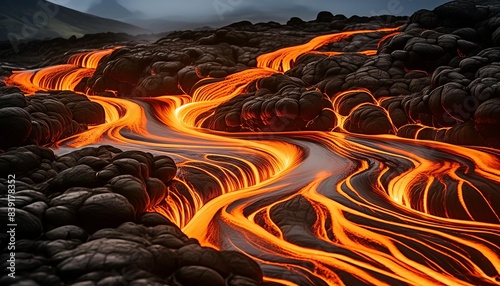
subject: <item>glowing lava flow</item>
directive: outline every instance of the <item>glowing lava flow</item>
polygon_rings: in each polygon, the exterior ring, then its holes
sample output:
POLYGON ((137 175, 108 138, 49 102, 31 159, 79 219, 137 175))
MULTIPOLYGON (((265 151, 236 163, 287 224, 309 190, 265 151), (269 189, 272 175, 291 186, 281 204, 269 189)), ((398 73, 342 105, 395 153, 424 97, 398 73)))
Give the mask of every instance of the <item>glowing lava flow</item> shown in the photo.
POLYGON ((68 60, 68 64, 70 64, 81 67, 91 69, 95 69, 99 66, 98 65, 102 58, 108 55, 113 51, 121 47, 113 47, 115 48, 108 49, 89 52, 79 53, 71 56, 68 60))
POLYGON ((220 136, 203 133, 186 125, 174 114, 175 109, 188 101, 188 97, 168 96, 146 99, 142 101, 132 101, 123 99, 91 96, 88 97, 104 106, 107 115, 106 124, 92 127, 87 131, 56 143, 62 147, 56 152, 64 152, 71 148, 77 148, 94 144, 111 144, 127 149, 144 150, 168 155, 176 160, 179 170, 177 180, 166 200, 166 204, 155 209, 166 216, 181 227, 187 224, 197 211, 206 203, 215 197, 260 183, 289 169, 302 154, 294 145, 284 142, 278 143, 269 141, 245 141, 233 138, 227 138, 222 141, 220 136), (191 175, 194 170, 198 176, 191 175), (179 190, 185 195, 180 195, 179 190))
POLYGON ((203 124, 203 120, 199 120, 203 114, 205 119, 208 117, 206 113, 217 107, 220 104, 241 93, 245 89, 248 84, 254 80, 274 74, 274 71, 267 69, 257 69, 249 69, 229 76, 223 81, 210 83, 203 85, 197 89, 195 91, 192 99, 193 103, 185 105, 176 110, 176 115, 185 125, 199 127, 203 124))
MULTIPOLYGON (((436 284, 457 285, 495 284, 500 282, 500 247, 494 242, 500 239, 498 214, 500 177, 494 173, 500 168, 500 157, 475 151, 468 157, 466 148, 437 143, 417 142, 386 136, 374 138, 321 133, 299 135, 283 134, 276 142, 290 142, 302 147, 308 155, 303 161, 281 177, 216 198, 201 209, 184 229, 188 235, 196 237, 205 244, 224 249, 235 249, 246 253, 261 263, 269 281, 300 285, 315 285, 364 284, 387 285, 404 284, 431 285, 436 284), (433 181, 439 181, 446 188, 432 190, 433 181), (291 140, 294 135, 298 141, 291 140)), ((287 71, 299 55, 313 50, 324 44, 350 36, 352 32, 317 37, 305 45, 287 48, 258 57, 258 67, 287 71)), ((222 88, 224 84, 216 83, 212 89, 222 88)), ((187 113, 187 106, 182 109, 183 114, 187 113)))
POLYGON ((92 76, 100 60, 116 49, 117 48, 81 53, 70 56, 67 64, 53 66, 41 69, 22 71, 14 71, 12 75, 4 81, 9 85, 16 85, 21 87, 21 89, 27 93, 33 93, 39 90, 74 90, 83 78, 92 76))
MULTIPOLYGON (((317 49, 325 45, 345 39, 357 34, 362 34, 378 32, 393 32, 400 28, 382 28, 384 29, 370 30, 359 30, 343 32, 315 37, 307 43, 296 46, 283 48, 277 51, 262 55, 257 58, 257 66, 263 68, 270 68, 277 71, 286 72, 291 68, 298 57, 309 52, 313 52, 317 49)), ((367 51, 363 53, 373 54, 373 51, 367 51)), ((338 53, 334 52, 329 55, 335 55, 338 53)))
MULTIPOLYGON (((352 31, 318 37, 303 45, 286 48, 258 57, 258 69, 250 69, 217 81, 209 79, 198 87, 191 98, 186 95, 131 100, 89 96, 106 109, 106 123, 60 142, 58 153, 93 144, 112 144, 123 149, 140 149, 171 156, 179 165, 178 177, 170 187, 165 203, 151 210, 160 212, 182 227, 186 234, 199 240, 202 244, 225 250, 238 250, 250 256, 260 264, 268 281, 289 285, 490 285, 500 284, 500 175, 500 152, 486 148, 473 149, 432 142, 403 139, 392 136, 367 136, 326 132, 252 133, 227 134, 197 128, 213 108, 243 91, 246 85, 255 79, 288 70, 298 56, 315 51, 320 46, 361 33, 374 32, 393 32, 394 28, 372 31, 352 31)), ((384 100, 372 98, 376 105, 384 100)))
MULTIPOLYGON (((485 174, 483 182, 499 186, 499 175, 492 175, 500 166, 499 157, 476 152, 470 155, 458 155, 457 150, 450 152, 450 145, 435 143, 429 144, 391 137, 346 136, 338 134, 311 133, 295 136, 309 141, 298 141, 299 146, 308 150, 308 156, 293 170, 272 183, 249 188, 217 198, 204 207, 184 230, 210 245, 243 251, 262 263, 267 275, 279 280, 284 279, 299 285, 356 285, 360 284, 391 285, 405 284, 422 285, 481 285, 498 283, 500 267, 500 247, 497 242, 500 236, 500 225, 439 217, 411 209, 402 203, 398 193, 408 191, 399 185, 399 181, 412 180, 416 171, 425 174, 430 165, 440 165, 445 158, 451 164, 465 165, 466 160, 476 164, 477 170, 466 176, 468 180, 478 174, 485 174), (429 161, 429 165, 414 168, 415 159, 429 161), (211 223, 211 232, 203 232, 198 226, 211 223), (212 232, 221 234, 215 238, 212 232)), ((282 140, 290 140, 291 134, 283 134, 282 140)), ((475 205, 474 201, 466 202, 475 205)))

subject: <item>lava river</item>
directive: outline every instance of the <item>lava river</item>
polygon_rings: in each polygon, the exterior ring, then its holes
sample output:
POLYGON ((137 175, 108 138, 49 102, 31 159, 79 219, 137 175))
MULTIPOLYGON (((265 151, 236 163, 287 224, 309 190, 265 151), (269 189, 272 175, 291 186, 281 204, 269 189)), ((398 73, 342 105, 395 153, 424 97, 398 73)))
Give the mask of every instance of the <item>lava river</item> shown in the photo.
MULTIPOLYGON (((288 285, 356 285, 363 284, 386 285, 480 285, 500 283, 500 152, 493 149, 460 147, 443 143, 404 139, 388 135, 373 136, 331 132, 231 133, 211 131, 200 127, 205 116, 219 104, 237 95, 253 80, 288 70, 297 57, 305 53, 311 53, 323 45, 345 38, 354 33, 365 33, 374 31, 354 31, 318 37, 303 45, 284 49, 258 57, 258 68, 249 69, 229 76, 223 80, 199 85, 193 96, 164 96, 153 98, 128 99, 88 96, 92 101, 100 103, 106 111, 106 123, 57 143, 53 150, 60 154, 85 146, 109 144, 125 149, 136 149, 172 156, 180 168, 165 203, 150 210, 160 212, 179 225, 188 236, 197 238, 203 245, 226 250, 235 250, 245 253, 261 265, 266 280, 288 285)), ((78 79, 89 74, 108 51, 81 55, 68 64, 34 71, 16 73, 6 82, 22 86, 25 90, 46 89, 73 89, 78 79)), ((396 29, 379 30, 391 36, 396 29)), ((375 51, 361 51, 368 56, 375 51)), ((342 118, 336 113, 340 123, 342 118)))

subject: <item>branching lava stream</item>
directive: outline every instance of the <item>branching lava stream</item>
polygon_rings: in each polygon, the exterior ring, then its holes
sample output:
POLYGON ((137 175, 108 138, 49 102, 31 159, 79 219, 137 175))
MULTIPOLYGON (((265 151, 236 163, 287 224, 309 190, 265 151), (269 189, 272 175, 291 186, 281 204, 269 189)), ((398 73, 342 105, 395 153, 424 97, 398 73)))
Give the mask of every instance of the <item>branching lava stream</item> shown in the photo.
MULTIPOLYGON (((171 156, 179 166, 179 172, 165 203, 151 210, 161 213, 180 226, 187 235, 199 239, 202 244, 220 249, 241 251, 261 264, 266 280, 289 285, 357 285, 361 283, 379 285, 473 285, 500 284, 500 153, 492 149, 476 149, 426 141, 404 139, 393 136, 374 136, 329 132, 234 133, 216 132, 200 128, 203 120, 218 105, 241 93, 253 80, 291 69, 296 58, 305 53, 316 53, 319 47, 360 33, 381 32, 393 37, 397 28, 353 31, 317 37, 305 44, 259 56, 258 67, 233 74, 222 80, 200 85, 193 96, 166 96, 143 99, 128 99, 88 96, 94 101, 102 105, 106 112, 106 123, 57 143, 56 152, 61 153, 88 145, 112 144, 123 149, 138 149, 171 156)), ((101 58, 113 50, 105 50, 71 57, 68 64, 34 71, 17 72, 6 82, 18 85, 29 91, 71 89, 84 77, 92 73, 101 58)), ((341 129, 343 117, 336 113, 341 129)), ((368 56, 374 51, 363 51, 368 56)))

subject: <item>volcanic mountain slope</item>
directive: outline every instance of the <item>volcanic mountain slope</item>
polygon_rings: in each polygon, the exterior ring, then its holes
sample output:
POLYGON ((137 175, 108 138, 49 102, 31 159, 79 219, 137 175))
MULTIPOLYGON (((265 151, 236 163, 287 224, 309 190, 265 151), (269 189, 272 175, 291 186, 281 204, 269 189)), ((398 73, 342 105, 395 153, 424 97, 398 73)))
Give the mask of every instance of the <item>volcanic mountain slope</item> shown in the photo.
POLYGON ((92 4, 86 12, 90 14, 102 17, 114 19, 123 19, 135 16, 132 12, 123 6, 116 0, 101 0, 93 4, 92 4))
POLYGON ((106 32, 125 33, 132 34, 147 33, 147 30, 128 24, 114 20, 107 19, 76 11, 44 0, 21 0, 17 1, 3 1, 0 13, 0 41, 9 41, 15 45, 21 42, 30 41, 36 39, 56 38, 57 37, 68 38, 74 35, 80 37, 86 34, 92 34, 106 32))

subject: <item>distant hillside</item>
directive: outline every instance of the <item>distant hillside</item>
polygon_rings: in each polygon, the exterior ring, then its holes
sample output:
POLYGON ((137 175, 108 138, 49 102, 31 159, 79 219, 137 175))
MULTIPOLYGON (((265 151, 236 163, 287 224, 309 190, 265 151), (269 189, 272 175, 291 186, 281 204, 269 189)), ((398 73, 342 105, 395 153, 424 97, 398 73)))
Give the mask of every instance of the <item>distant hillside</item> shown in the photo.
POLYGON ((116 20, 123 21, 123 19, 131 18, 138 15, 136 15, 123 6, 116 0, 101 0, 95 3, 91 6, 89 8, 86 12, 90 14, 98 16, 116 20))
POLYGON ((138 11, 133 12, 124 6, 117 0, 100 0, 93 3, 85 12, 92 15, 109 18, 145 28, 155 33, 159 33, 169 31, 179 30, 194 29, 203 24, 191 21, 193 19, 186 19, 185 21, 171 20, 170 17, 153 18, 138 11))
POLYGON ((42 0, 17 0, 15 1, 3 1, 0 11, 0 41, 7 41, 16 42, 60 37, 64 38, 68 38, 74 35, 78 37, 88 34, 107 32, 125 33, 133 35, 143 33, 148 33, 149 31, 135 26, 114 20, 107 19, 76 11, 42 0))

